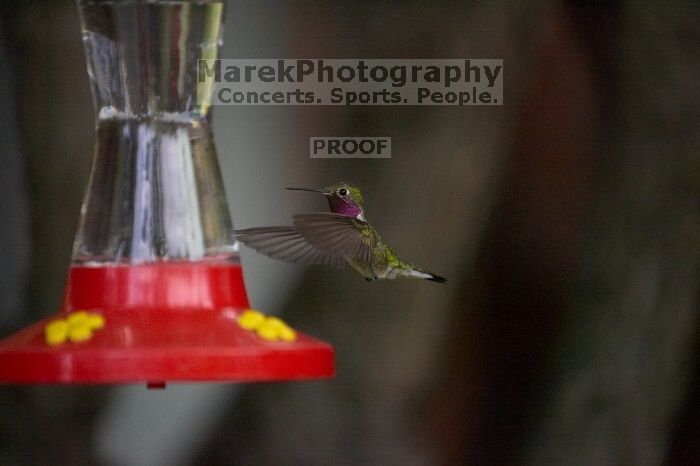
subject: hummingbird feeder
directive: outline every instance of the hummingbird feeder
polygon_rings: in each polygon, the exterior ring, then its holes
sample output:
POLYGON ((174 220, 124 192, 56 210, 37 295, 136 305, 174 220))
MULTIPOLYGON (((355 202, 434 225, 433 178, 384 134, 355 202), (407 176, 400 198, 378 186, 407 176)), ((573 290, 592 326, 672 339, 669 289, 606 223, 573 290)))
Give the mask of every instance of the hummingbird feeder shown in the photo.
POLYGON ((250 311, 236 243, 222 183, 211 128, 211 86, 198 80, 198 60, 217 58, 221 39, 224 4, 220 1, 78 0, 84 46, 96 112, 96 139, 92 169, 82 208, 62 307, 59 313, 0 341, 0 383, 49 383, 88 384, 145 382, 153 388, 177 381, 256 381, 325 378, 334 374, 334 359, 332 346, 292 330, 277 318, 268 318, 270 325, 256 332, 255 327, 266 318, 250 311))

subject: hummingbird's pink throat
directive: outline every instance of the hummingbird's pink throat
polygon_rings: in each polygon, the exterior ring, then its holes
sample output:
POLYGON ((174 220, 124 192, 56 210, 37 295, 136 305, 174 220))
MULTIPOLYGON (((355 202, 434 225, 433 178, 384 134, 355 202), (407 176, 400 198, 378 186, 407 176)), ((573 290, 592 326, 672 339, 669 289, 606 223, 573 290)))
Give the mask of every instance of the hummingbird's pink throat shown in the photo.
POLYGON ((353 202, 349 200, 331 196, 327 197, 331 211, 334 213, 346 216, 358 218, 363 218, 363 212, 361 208, 353 202))

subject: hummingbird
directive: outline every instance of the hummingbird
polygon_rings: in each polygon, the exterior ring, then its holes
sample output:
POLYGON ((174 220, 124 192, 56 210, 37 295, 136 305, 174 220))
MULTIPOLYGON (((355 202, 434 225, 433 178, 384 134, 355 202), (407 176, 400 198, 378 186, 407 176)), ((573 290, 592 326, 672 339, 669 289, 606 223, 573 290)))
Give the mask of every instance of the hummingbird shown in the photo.
POLYGON ((308 191, 323 194, 327 199, 331 212, 297 214, 293 216, 293 226, 276 226, 249 228, 235 231, 236 239, 247 246, 272 258, 288 262, 306 265, 320 264, 342 268, 348 264, 368 281, 406 277, 419 278, 441 283, 447 281, 443 277, 427 272, 412 264, 404 261, 385 243, 380 235, 365 218, 362 195, 359 188, 343 181, 322 189, 298 188, 285 188, 289 190, 308 191))

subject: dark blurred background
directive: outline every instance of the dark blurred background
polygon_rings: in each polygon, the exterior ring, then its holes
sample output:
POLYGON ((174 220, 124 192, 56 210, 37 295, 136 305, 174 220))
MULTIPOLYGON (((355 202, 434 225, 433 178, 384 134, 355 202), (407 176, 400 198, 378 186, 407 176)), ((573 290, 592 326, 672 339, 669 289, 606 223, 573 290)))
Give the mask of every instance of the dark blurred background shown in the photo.
MULTIPOLYGON (((400 253, 449 279, 447 286, 409 280, 367 283, 350 272, 283 265, 244 250, 243 261, 252 305, 284 316, 289 323, 336 346, 338 375, 333 381, 243 385, 169 386, 166 391, 149 392, 143 387, 0 387, 0 464, 215 465, 375 465, 470 464, 673 465, 700 464, 700 376, 698 354, 698 282, 700 242, 700 2, 588 2, 230 1, 222 58, 504 58, 505 104, 498 107, 217 107, 214 113, 216 140, 233 219, 238 227, 282 223, 294 212, 324 209, 323 200, 284 192, 283 185, 322 186, 344 179, 364 187, 368 217, 400 253), (310 160, 307 139, 324 135, 391 136, 394 158, 387 160, 310 160)), ((59 307, 81 200, 89 173, 94 121, 76 8, 72 1, 3 2, 0 12, 0 337, 55 311, 59 307)))

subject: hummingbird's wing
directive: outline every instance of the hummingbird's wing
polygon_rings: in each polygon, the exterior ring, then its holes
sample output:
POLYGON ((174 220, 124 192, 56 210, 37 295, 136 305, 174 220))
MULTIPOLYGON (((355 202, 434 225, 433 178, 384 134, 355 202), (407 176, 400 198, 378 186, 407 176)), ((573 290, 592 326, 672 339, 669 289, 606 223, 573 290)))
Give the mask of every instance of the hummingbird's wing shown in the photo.
POLYGON ((311 265, 315 264, 335 266, 340 268, 344 267, 346 263, 342 254, 323 250, 318 248, 305 239, 295 227, 289 226, 273 226, 235 230, 237 240, 261 253, 273 258, 289 262, 305 265, 311 265))
POLYGON ((326 252, 361 261, 367 264, 372 263, 375 238, 371 228, 367 222, 352 217, 331 213, 311 213, 309 214, 298 214, 294 216, 294 225, 303 238, 320 250, 326 252))

